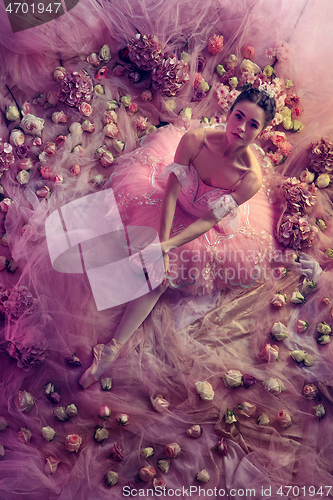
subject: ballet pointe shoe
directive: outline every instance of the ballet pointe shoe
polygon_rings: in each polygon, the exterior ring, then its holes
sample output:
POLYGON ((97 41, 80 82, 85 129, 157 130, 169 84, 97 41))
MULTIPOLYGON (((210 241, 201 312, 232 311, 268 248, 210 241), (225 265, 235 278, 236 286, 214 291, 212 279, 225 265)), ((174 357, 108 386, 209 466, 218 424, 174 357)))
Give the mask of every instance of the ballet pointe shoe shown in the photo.
POLYGON ((122 346, 122 344, 114 339, 112 339, 111 343, 106 345, 102 344, 98 344, 93 347, 93 355, 94 357, 93 362, 89 368, 84 372, 79 381, 79 385, 85 389, 87 388, 95 382, 98 381, 102 374, 107 370, 110 365, 118 356, 120 350, 122 346))

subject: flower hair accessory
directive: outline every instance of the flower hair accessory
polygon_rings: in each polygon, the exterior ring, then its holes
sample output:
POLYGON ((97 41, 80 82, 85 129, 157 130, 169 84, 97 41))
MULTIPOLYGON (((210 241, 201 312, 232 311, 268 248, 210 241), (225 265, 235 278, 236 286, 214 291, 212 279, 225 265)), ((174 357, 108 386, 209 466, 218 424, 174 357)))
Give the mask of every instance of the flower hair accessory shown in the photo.
POLYGON ((271 98, 276 98, 277 88, 272 85, 268 84, 267 82, 263 82, 259 85, 258 90, 262 92, 271 98))

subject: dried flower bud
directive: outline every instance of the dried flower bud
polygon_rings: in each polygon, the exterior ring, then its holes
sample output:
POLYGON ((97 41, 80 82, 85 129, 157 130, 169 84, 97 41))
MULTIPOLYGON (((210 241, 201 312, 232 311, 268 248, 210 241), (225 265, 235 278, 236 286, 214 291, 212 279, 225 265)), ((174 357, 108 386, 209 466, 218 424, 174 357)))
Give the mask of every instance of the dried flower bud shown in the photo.
MULTIPOLYGON (((100 379, 100 384, 103 391, 110 391, 112 388, 112 379, 108 377, 107 377, 100 379)), ((103 176, 102 176, 103 178, 105 177, 103 176)))
POLYGON ((61 461, 51 456, 46 458, 46 463, 44 468, 44 472, 47 474, 52 474, 56 472, 58 465, 60 462, 61 461))
POLYGON ((118 413, 115 418, 117 423, 120 425, 124 426, 128 424, 129 422, 129 416, 127 414, 123 413, 118 413))
POLYGON ((322 418, 325 414, 326 412, 324 406, 321 404, 314 406, 313 409, 315 413, 315 414, 318 418, 322 418))
POLYGON ((55 409, 54 410, 54 414, 56 418, 61 421, 65 421, 68 420, 69 416, 66 414, 65 407, 59 407, 55 409))
POLYGON ((146 482, 150 482, 153 481, 154 477, 156 474, 154 467, 148 465, 140 469, 139 474, 140 478, 144 481, 146 482))
POLYGON ((199 424, 194 424, 196 425, 193 425, 186 430, 186 434, 190 437, 196 438, 200 437, 203 431, 203 430, 199 424))
POLYGON ((74 403, 73 403, 69 405, 68 405, 65 410, 66 414, 70 417, 76 416, 78 413, 78 409, 74 403))
POLYGON ((165 446, 165 452, 168 458, 176 458, 180 456, 182 452, 181 448, 179 444, 174 442, 165 446))
POLYGON ((94 438, 97 442, 101 443, 102 442, 109 437, 109 432, 105 427, 101 427, 97 426, 95 429, 94 438))
POLYGON ((141 449, 140 454, 140 455, 146 459, 147 458, 154 455, 154 448, 150 447, 145 448, 141 449))
POLYGON ((106 474, 104 479, 107 486, 110 487, 114 485, 118 482, 119 477, 117 473, 116 472, 111 470, 106 474))
POLYGON ((157 461, 157 466, 163 473, 167 473, 169 470, 171 464, 171 460, 167 459, 161 459, 157 461))
POLYGON ((124 455, 122 447, 117 443, 115 443, 111 449, 110 452, 110 458, 114 459, 116 461, 123 461, 124 457, 124 455))
POLYGON ((270 420, 267 414, 263 413, 257 417, 257 424, 260 425, 269 425, 270 421, 270 420))
POLYGON ((46 426, 41 429, 42 436, 46 441, 52 441, 54 438, 56 433, 54 429, 53 428, 49 426, 46 426))
POLYGON ((210 476, 206 469, 203 470, 196 474, 196 480, 200 482, 204 482, 206 483, 210 480, 210 476))

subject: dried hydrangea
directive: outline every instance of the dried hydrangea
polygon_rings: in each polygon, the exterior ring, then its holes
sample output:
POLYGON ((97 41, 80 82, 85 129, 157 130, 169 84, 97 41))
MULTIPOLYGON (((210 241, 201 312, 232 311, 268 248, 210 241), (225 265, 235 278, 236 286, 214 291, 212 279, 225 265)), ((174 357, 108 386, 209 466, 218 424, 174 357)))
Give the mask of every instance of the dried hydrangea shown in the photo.
POLYGON ((153 70, 161 64, 164 58, 162 45, 161 44, 157 37, 151 34, 147 35, 141 35, 139 32, 130 42, 128 45, 128 55, 131 61, 139 68, 145 71, 149 71, 153 70))
POLYGON ((333 142, 328 140, 324 138, 321 138, 320 141, 311 144, 310 148, 307 151, 309 167, 316 172, 332 172, 333 168, 333 142))
POLYGON ((189 80, 188 69, 188 65, 182 61, 178 60, 176 56, 173 56, 163 60, 164 61, 160 65, 153 70, 152 75, 152 79, 156 88, 166 95, 170 97, 175 96, 179 91, 189 80))
POLYGON ((78 107, 84 102, 91 100, 93 93, 93 83, 91 77, 84 71, 82 70, 78 72, 74 71, 70 73, 66 74, 64 78, 61 83, 61 88, 58 92, 59 101, 64 102, 70 106, 78 107))

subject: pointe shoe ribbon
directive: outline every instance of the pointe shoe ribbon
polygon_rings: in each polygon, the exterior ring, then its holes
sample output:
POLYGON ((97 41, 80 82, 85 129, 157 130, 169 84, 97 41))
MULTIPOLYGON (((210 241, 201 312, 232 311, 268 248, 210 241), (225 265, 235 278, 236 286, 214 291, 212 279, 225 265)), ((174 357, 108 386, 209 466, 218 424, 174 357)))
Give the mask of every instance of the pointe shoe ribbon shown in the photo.
POLYGON ((111 343, 106 345, 102 344, 98 344, 93 347, 93 354, 94 358, 93 362, 89 368, 84 372, 79 381, 79 383, 83 388, 87 388, 95 382, 98 381, 101 376, 109 367, 113 361, 117 358, 121 348, 122 344, 116 340, 112 339, 111 343))

